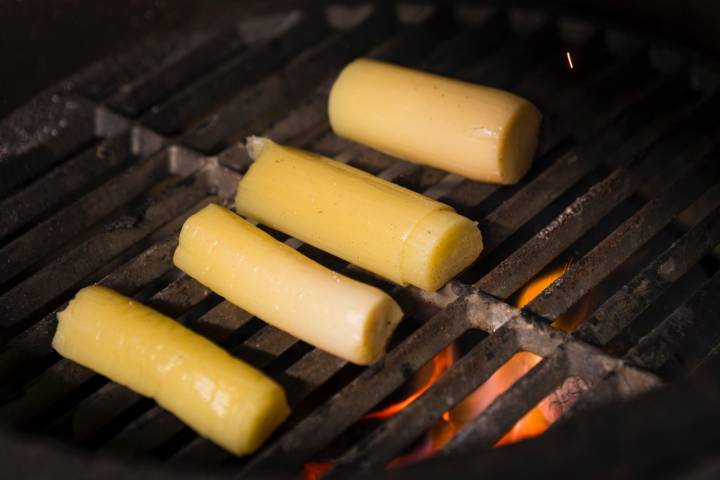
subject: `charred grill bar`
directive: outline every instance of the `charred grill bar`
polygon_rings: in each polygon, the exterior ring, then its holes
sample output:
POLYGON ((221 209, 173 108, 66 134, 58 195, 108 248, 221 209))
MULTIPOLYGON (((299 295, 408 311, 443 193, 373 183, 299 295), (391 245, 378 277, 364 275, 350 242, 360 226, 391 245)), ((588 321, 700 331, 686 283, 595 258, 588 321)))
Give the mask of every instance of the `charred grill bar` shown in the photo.
POLYGON ((570 377, 579 377, 590 387, 566 415, 650 390, 667 374, 694 370, 720 343, 720 328, 709 319, 717 309, 718 265, 710 253, 720 239, 716 74, 698 58, 688 59, 670 49, 577 19, 552 17, 534 11, 414 6, 396 9, 385 4, 335 7, 276 15, 221 30, 174 38, 96 64, 41 97, 0 124, 0 340, 0 419, 21 431, 45 434, 96 452, 123 451, 162 459, 174 464, 235 465, 244 476, 279 469, 292 474, 403 385, 442 349, 475 330, 473 345, 416 401, 347 448, 327 476, 383 468, 518 351, 531 351, 544 359, 461 430, 438 455, 487 451, 523 415, 570 377), (437 294, 389 285, 291 238, 278 237, 324 264, 378 284, 403 302, 408 319, 385 360, 363 370, 313 348, 237 309, 171 267, 176 232, 186 217, 208 202, 230 203, 236 184, 250 160, 236 141, 257 133, 332 156, 439 199, 480 222, 487 246, 479 262, 437 294), (182 322, 272 375, 286 388, 295 414, 255 457, 237 460, 202 438, 152 402, 55 354, 50 346, 58 311, 79 286, 95 281, 137 298, 182 322), (363 54, 518 92, 541 106, 547 121, 536 165, 519 185, 500 188, 402 162, 338 138, 328 131, 324 106, 331 81, 344 63, 363 54), (505 302, 547 266, 570 255, 574 260, 567 272, 521 311, 505 302), (573 335, 560 332, 547 324, 591 293, 599 297, 598 306, 573 335), (691 210, 691 222, 680 229, 677 217, 691 210), (573 68, 563 61, 572 52, 573 68))

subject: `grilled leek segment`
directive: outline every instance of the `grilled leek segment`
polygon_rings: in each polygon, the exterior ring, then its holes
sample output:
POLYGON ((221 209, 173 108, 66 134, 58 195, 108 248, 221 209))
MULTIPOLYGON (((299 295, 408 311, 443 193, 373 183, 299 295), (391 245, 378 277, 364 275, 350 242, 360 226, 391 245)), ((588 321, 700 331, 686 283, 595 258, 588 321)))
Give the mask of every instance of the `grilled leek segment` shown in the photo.
POLYGON ((429 291, 437 290, 476 259, 482 249, 482 239, 476 224, 457 213, 449 206, 340 162, 302 150, 276 144, 267 138, 250 137, 247 142, 248 151, 255 161, 239 183, 236 198, 236 208, 239 213, 310 244, 403 286, 410 284, 429 291))
POLYGON ((483 182, 506 184, 516 183, 530 168, 537 143, 541 117, 539 110, 530 102, 509 92, 465 82, 369 59, 359 59, 346 66, 333 85, 329 101, 329 120, 335 133, 394 156, 413 162, 432 166, 483 182))
POLYGON ((387 341, 402 317, 402 311, 395 301, 383 291, 334 272, 301 254, 225 208, 211 204, 189 218, 184 224, 174 258, 175 265, 229 301, 276 327, 308 343, 354 363, 371 364, 384 354, 387 341))
POLYGON ((79 291, 66 309, 58 314, 58 326, 52 345, 58 353, 156 401, 198 432, 236 455, 249 454, 256 450, 290 412, 283 389, 264 374, 238 359, 233 357, 210 341, 154 310, 107 288, 92 285, 79 291))

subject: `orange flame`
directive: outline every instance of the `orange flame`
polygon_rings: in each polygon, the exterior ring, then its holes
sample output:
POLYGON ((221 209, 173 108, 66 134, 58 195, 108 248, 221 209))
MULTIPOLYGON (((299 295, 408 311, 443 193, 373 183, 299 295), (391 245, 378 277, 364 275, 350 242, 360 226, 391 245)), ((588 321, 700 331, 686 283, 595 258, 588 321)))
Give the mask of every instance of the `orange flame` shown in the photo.
MULTIPOLYGON (((541 357, 530 352, 517 352, 477 389, 451 410, 443 413, 441 420, 434 426, 419 446, 407 454, 397 457, 389 465, 389 469, 418 461, 429 457, 448 442, 460 428, 478 415, 518 380, 542 360, 541 357)), ((420 386, 404 399, 379 410, 368 413, 362 419, 386 420, 404 409, 420 396, 455 362, 455 345, 450 345, 439 353, 424 367, 417 374, 420 386)), ((496 443, 496 447, 505 445, 540 435, 546 431, 555 419, 553 415, 547 414, 549 399, 544 399, 523 417, 496 443)), ((569 261, 538 276, 524 287, 519 294, 515 303, 520 309, 529 303, 552 283, 566 272, 570 265, 569 261)), ((586 302, 582 302, 579 308, 559 317, 552 323, 553 327, 566 331, 573 331, 587 315, 589 306, 586 302)), ((332 464, 313 462, 305 464, 304 471, 306 480, 318 480, 332 464)))
MULTIPOLYGON (((453 409, 451 413, 454 421, 462 425, 473 419, 489 406, 495 399, 506 391, 518 380, 542 360, 540 356, 530 352, 523 351, 515 354, 482 385, 453 409)), ((540 435, 546 431, 554 420, 545 415, 543 405, 544 400, 525 415, 497 442, 495 446, 502 446, 540 435)), ((539 275, 521 290, 515 303, 518 308, 523 308, 558 278, 564 274, 570 266, 569 262, 539 275)), ((568 331, 573 329, 583 320, 584 316, 577 315, 577 311, 557 318, 552 325, 556 328, 568 331)))
MULTIPOLYGON (((434 452, 441 448, 457 432, 451 421, 450 412, 446 411, 439 422, 432 428, 430 432, 421 443, 409 453, 396 457, 387 467, 394 468, 419 461, 432 456, 434 452)), ((433 358, 432 362, 418 372, 417 378, 429 377, 421 383, 421 387, 409 397, 416 398, 426 390, 455 362, 455 350, 454 345, 450 345, 433 358), (431 368, 430 375, 423 371, 431 368)), ((406 399, 376 413, 380 413, 392 408, 393 414, 398 412, 410 403, 405 404, 406 399), (404 404, 399 410, 392 407, 404 404)))
MULTIPOLYGON (((439 353, 418 372, 416 379, 426 378, 420 381, 420 385, 412 394, 400 401, 379 410, 371 412, 364 416, 362 420, 372 419, 385 420, 393 416, 408 406, 423 393, 453 364, 455 356, 455 347, 451 344, 439 353)), ((422 444, 409 454, 403 455, 394 459, 389 466, 392 468, 416 462, 430 456, 453 436, 450 434, 445 442, 437 444, 430 435, 422 444)), ((319 480, 332 465, 328 462, 309 462, 304 465, 304 475, 306 480, 319 480)), ((443 416, 449 423, 449 412, 444 412, 443 416)), ((433 431, 437 430, 436 426, 433 431)))
MULTIPOLYGON (((431 362, 432 369, 428 377, 416 391, 404 399, 380 410, 371 412, 361 419, 379 419, 384 420, 393 416, 408 406, 431 386, 441 375, 445 371, 451 366, 454 361, 455 354, 453 345, 450 345, 435 356, 431 362)), ((418 376, 422 376, 422 369, 418 376)))

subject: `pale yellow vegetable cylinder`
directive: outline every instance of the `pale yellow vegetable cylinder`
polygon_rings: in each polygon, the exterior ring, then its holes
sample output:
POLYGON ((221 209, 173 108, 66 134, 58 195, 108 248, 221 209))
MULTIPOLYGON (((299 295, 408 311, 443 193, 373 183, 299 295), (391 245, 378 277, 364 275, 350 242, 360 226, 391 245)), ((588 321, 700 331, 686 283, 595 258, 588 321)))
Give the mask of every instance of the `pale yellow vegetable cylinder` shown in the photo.
POLYGON ((423 289, 435 291, 476 259, 482 249, 482 239, 476 224, 455 212, 451 207, 347 165, 309 152, 279 145, 265 138, 252 137, 247 140, 249 153, 255 161, 239 184, 236 196, 236 207, 238 212, 402 285, 411 284, 423 289))
POLYGON ((333 272, 277 240, 232 212, 220 206, 211 204, 189 218, 183 226, 174 258, 175 265, 229 301, 275 326, 310 344, 354 363, 370 364, 384 354, 387 341, 402 317, 402 311, 393 298, 378 289, 333 272))
POLYGON ((58 353, 99 373, 145 396, 153 398, 162 406, 177 416, 199 433, 237 455, 252 453, 290 413, 282 388, 256 369, 233 357, 210 341, 154 310, 107 288, 92 286, 80 290, 65 310, 58 314, 58 326, 52 345, 58 353))
POLYGON ((358 59, 345 67, 333 85, 329 101, 329 117, 332 128, 339 135, 356 141, 396 157, 453 172, 478 181, 503 184, 514 184, 529 170, 536 147, 541 119, 540 111, 530 102, 506 91, 495 89, 369 59, 358 59))

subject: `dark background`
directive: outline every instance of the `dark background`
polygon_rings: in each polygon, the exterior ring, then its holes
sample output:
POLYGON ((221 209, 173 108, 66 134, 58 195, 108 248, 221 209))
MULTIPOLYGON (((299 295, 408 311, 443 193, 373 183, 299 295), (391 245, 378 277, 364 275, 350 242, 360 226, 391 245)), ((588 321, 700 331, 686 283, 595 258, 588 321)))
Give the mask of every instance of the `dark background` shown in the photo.
MULTIPOLYGON (((22 105, 39 92, 86 65, 144 37, 159 35, 168 30, 210 27, 216 22, 229 22, 258 11, 284 8, 290 5, 305 5, 316 2, 295 2, 287 0, 258 1, 194 0, 0 0, 0 118, 22 105)), ((523 2, 534 4, 544 3, 554 10, 578 11, 631 24, 669 39, 720 57, 720 2, 713 0, 648 0, 642 1, 620 0, 550 0, 546 2, 523 2)))

